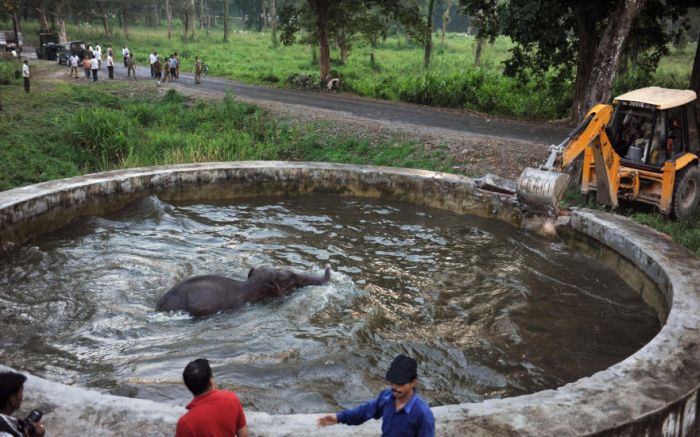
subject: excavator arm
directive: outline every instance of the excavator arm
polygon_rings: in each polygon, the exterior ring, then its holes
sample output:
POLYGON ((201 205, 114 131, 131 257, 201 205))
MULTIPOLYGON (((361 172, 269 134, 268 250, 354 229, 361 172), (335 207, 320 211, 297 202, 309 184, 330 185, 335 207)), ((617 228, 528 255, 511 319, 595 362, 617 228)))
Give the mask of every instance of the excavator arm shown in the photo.
POLYGON ((547 160, 539 169, 527 168, 521 173, 517 183, 517 195, 520 201, 531 210, 543 209, 555 212, 568 183, 569 175, 563 171, 588 148, 590 148, 595 168, 596 180, 596 188, 599 201, 613 207, 617 206, 617 172, 619 168, 619 156, 613 148, 605 129, 612 117, 613 109, 610 105, 598 104, 590 110, 580 125, 570 133, 562 143, 550 147, 550 152, 547 160))

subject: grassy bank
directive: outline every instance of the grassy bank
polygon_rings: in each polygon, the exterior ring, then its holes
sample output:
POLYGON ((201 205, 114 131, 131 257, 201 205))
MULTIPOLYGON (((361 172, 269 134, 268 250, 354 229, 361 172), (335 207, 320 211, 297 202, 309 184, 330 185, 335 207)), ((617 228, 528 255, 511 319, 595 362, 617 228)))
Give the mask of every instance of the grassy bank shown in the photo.
MULTIPOLYGON (((502 75, 502 61, 508 58, 512 44, 508 38, 501 37, 492 45, 484 45, 480 68, 474 67, 476 44, 472 36, 450 33, 441 45, 439 34, 434 36, 434 54, 430 70, 423 69, 423 48, 402 37, 392 36, 373 47, 361 39, 357 40, 345 65, 340 65, 338 49, 332 48, 332 65, 335 77, 340 77, 343 90, 358 95, 438 106, 457 107, 495 115, 535 119, 558 119, 566 116, 571 102, 571 84, 555 87, 550 77, 537 77, 524 84, 502 75)), ((92 44, 99 43, 104 47, 111 43, 118 53, 125 44, 135 53, 139 65, 147 65, 149 53, 155 49, 162 55, 178 52, 185 70, 191 70, 195 56, 201 56, 210 68, 210 74, 251 83, 285 86, 287 78, 293 75, 307 75, 315 80, 318 76, 318 62, 312 58, 313 47, 307 44, 273 47, 270 34, 233 29, 229 43, 222 43, 222 27, 197 32, 195 41, 183 41, 179 24, 175 26, 172 38, 168 40, 165 26, 154 29, 131 25, 128 40, 114 22, 113 36, 109 41, 103 34, 103 26, 95 24, 67 25, 69 39, 80 39, 92 44)), ((620 87, 638 87, 653 84, 682 88, 687 87, 695 48, 693 43, 681 49, 672 49, 672 54, 664 59, 654 77, 641 77, 632 72, 620 81, 620 87)), ((30 43, 36 33, 37 23, 25 23, 25 33, 30 43)))
MULTIPOLYGON (((103 82, 96 86, 82 81, 68 82, 41 78, 33 81, 31 94, 25 95, 19 80, 11 80, 9 85, 0 85, 0 93, 4 110, 0 115, 3 128, 0 155, 4 167, 0 180, 0 190, 78 174, 118 168, 192 162, 243 160, 307 160, 395 166, 444 170, 450 169, 454 163, 446 155, 424 150, 422 145, 388 140, 382 143, 352 135, 328 135, 321 125, 293 126, 269 116, 267 112, 253 105, 236 102, 232 95, 220 100, 206 101, 190 99, 172 90, 155 89, 152 83, 103 82)), ((59 67, 35 62, 32 66, 34 76, 51 77, 59 67)), ((0 61, 0 72, 18 67, 0 61)))

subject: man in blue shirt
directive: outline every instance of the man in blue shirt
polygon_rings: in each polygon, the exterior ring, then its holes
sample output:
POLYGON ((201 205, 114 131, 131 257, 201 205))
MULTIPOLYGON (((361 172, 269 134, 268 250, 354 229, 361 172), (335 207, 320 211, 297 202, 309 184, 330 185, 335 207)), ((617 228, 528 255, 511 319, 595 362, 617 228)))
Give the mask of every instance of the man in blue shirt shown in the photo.
POLYGON ((382 417, 382 437, 406 437, 410 436, 423 437, 434 437, 435 423, 433 415, 427 402, 420 398, 415 391, 415 386, 417 382, 417 364, 415 360, 405 355, 399 355, 393 360, 385 378, 391 383, 391 387, 381 392, 377 398, 355 408, 324 416, 318 419, 319 426, 327 426, 342 423, 349 425, 359 425, 372 418, 377 419, 382 417))

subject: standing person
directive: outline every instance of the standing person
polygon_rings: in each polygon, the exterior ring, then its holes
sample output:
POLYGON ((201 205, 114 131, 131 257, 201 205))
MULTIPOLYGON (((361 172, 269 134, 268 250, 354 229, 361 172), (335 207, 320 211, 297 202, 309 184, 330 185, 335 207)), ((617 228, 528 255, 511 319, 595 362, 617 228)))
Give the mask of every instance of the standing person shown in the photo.
POLYGON ((79 57, 75 54, 71 54, 70 59, 69 57, 70 72, 70 76, 72 79, 74 72, 75 74, 75 78, 78 78, 78 69, 79 57))
POLYGON ((124 46, 122 50, 122 53, 124 65, 125 68, 128 68, 129 51, 128 47, 124 46))
POLYGON ((24 89, 26 93, 30 93, 30 70, 28 64, 28 60, 25 59, 22 66, 22 74, 24 85, 24 89))
POLYGON ((131 78, 131 73, 133 73, 134 80, 135 78, 136 80, 135 67, 135 62, 133 58, 133 53, 129 53, 128 56, 128 65, 127 78, 131 78))
POLYGON ((172 54, 169 60, 170 74, 171 77, 173 81, 178 78, 177 73, 177 60, 175 54, 172 54))
POLYGON ((202 63, 198 57, 196 56, 195 60, 194 69, 194 74, 195 84, 201 84, 201 76, 203 68, 202 63))
POLYGON ((114 66, 113 57, 108 50, 107 59, 107 63, 108 75, 109 79, 114 79, 114 66))
POLYGON ((94 55, 95 54, 98 61, 98 69, 101 69, 102 55, 101 46, 100 48, 99 44, 96 44, 94 51, 94 55))
POLYGON ((154 50, 149 56, 149 60, 151 72, 151 77, 154 78, 155 76, 154 63, 156 62, 157 58, 157 52, 154 50))
POLYGON ((153 64, 154 76, 157 85, 160 85, 161 79, 161 70, 162 68, 159 57, 157 57, 155 63, 153 64))
POLYGON ((163 77, 162 81, 165 82, 171 82, 172 80, 171 76, 170 75, 169 63, 167 61, 162 63, 162 71, 163 77))
POLYGON ((194 398, 186 407, 189 411, 179 419, 176 429, 176 437, 231 436, 248 437, 246 418, 239 400, 235 393, 227 391, 222 391, 214 389, 214 382, 211 367, 206 359, 201 358, 188 363, 183 372, 183 379, 186 386, 192 393, 194 398))
POLYGON ((92 59, 90 62, 90 64, 92 72, 92 79, 94 83, 98 80, 98 76, 99 64, 97 58, 97 54, 94 54, 92 59))
POLYGON ((85 56, 83 60, 83 66, 86 80, 90 80, 91 72, 91 62, 87 55, 85 56))
POLYGON ((435 437, 435 425, 434 418, 429 406, 415 391, 415 386, 417 382, 417 364, 415 360, 405 355, 398 355, 392 362, 385 378, 391 383, 391 387, 381 392, 377 398, 355 408, 324 416, 318 419, 318 423, 321 427, 342 423, 349 425, 359 425, 372 418, 377 419, 382 417, 382 437, 406 437, 410 436, 423 437, 435 437))
POLYGON ((24 384, 27 378, 22 374, 8 371, 6 372, 0 372, 0 436, 15 437, 23 437, 27 435, 42 437, 45 433, 45 427, 39 422, 40 418, 35 421, 21 420, 11 416, 21 406, 24 396, 24 384), (26 428, 26 433, 21 430, 26 428))
POLYGON ((175 78, 179 79, 180 65, 180 61, 177 52, 174 52, 173 56, 175 60, 176 72, 175 78))

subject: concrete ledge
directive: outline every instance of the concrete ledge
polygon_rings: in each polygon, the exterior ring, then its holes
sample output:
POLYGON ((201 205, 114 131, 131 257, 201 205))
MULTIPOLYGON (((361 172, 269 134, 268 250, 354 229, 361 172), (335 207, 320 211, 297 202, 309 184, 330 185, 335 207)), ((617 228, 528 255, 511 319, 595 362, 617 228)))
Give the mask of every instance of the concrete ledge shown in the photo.
MULTIPOLYGON (((580 209, 557 225, 560 233, 573 237, 622 274, 658 312, 665 324, 657 336, 641 350, 612 367, 559 388, 517 397, 436 407, 437 435, 670 435, 696 435, 700 365, 700 259, 654 231, 622 217, 580 209)), ((444 209, 496 218, 520 227, 528 224, 513 196, 478 190, 470 178, 417 170, 313 163, 264 162, 236 162, 182 165, 109 172, 34 185, 0 193, 0 243, 7 252, 42 233, 68 223, 77 216, 119 209, 139 196, 153 193, 165 199, 211 199, 261 195, 330 192, 342 195, 391 198, 444 209)), ((46 411, 45 424, 52 434, 172 435, 177 418, 184 412, 184 407, 107 395, 30 376, 25 392, 25 410, 38 405, 46 411)), ((379 420, 357 427, 336 426, 319 430, 314 423, 318 415, 271 415, 264 413, 248 412, 251 435, 323 435, 327 436, 380 435, 379 420)))

